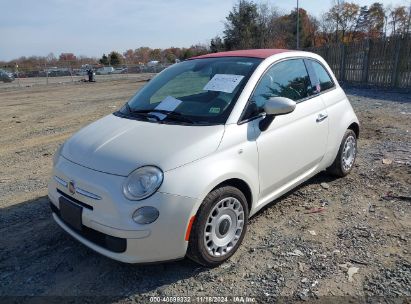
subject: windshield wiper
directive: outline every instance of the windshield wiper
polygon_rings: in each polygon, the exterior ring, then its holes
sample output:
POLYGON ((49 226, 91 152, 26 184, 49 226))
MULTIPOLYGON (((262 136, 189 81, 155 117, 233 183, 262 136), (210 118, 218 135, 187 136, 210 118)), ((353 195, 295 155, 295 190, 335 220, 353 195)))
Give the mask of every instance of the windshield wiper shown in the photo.
POLYGON ((151 111, 141 110, 143 111, 136 110, 132 110, 128 103, 126 103, 126 106, 129 113, 134 116, 135 115, 148 119, 151 118, 155 119, 156 121, 160 121, 160 118, 157 116, 149 113, 153 111, 151 111))
POLYGON ((183 122, 192 123, 190 124, 195 124, 195 121, 187 117, 182 115, 181 113, 172 111, 160 110, 153 109, 151 112, 155 112, 160 113, 166 115, 165 119, 171 119, 169 118, 183 122))
POLYGON ((180 113, 172 111, 169 111, 157 109, 154 109, 150 110, 131 110, 131 113, 146 115, 150 117, 154 117, 158 119, 156 120, 161 120, 161 118, 156 115, 150 113, 157 113, 164 114, 165 118, 163 119, 178 121, 184 122, 192 124, 195 124, 196 122, 189 118, 185 116, 184 116, 180 113))

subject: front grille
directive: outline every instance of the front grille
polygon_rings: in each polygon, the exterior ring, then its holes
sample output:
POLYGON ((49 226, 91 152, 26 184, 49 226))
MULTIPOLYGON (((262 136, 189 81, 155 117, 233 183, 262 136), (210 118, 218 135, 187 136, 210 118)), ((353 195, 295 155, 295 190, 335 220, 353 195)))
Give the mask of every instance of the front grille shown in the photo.
MULTIPOLYGON (((50 207, 53 213, 55 213, 59 218, 61 220, 75 232, 84 238, 97 245, 112 252, 121 253, 126 251, 127 244, 127 240, 123 238, 114 237, 95 230, 84 225, 82 225, 80 230, 76 229, 65 222, 62 218, 60 214, 60 210, 50 201, 50 207)), ((74 200, 69 197, 69 199, 74 200)))
POLYGON ((57 192, 61 195, 83 207, 90 210, 93 210, 93 207, 78 200, 69 195, 58 189, 57 188, 57 192))

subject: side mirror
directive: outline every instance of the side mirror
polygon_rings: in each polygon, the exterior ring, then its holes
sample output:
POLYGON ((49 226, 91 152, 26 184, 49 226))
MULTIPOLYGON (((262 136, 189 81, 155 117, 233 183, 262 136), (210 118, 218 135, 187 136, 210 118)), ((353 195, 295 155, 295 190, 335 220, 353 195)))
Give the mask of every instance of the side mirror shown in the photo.
POLYGON ((284 97, 272 97, 265 103, 264 108, 266 115, 264 119, 260 121, 259 126, 260 130, 263 131, 267 130, 270 125, 276 116, 290 113, 294 111, 296 107, 296 103, 292 100, 288 98, 284 97))
POLYGON ((272 97, 265 103, 264 107, 264 111, 265 111, 267 115, 274 115, 274 116, 287 114, 292 112, 294 111, 296 107, 296 103, 292 100, 288 98, 284 97, 272 97))

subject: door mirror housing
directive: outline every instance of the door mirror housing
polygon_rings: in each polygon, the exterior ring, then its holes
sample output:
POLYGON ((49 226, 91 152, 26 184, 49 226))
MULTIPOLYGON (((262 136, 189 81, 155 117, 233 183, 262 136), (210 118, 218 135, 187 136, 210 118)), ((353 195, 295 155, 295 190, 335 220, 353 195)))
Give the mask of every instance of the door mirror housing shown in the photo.
POLYGON ((264 111, 265 111, 267 115, 274 115, 274 116, 287 114, 292 112, 295 110, 296 106, 296 102, 288 98, 284 97, 273 97, 268 100, 267 101, 264 106, 264 111))
POLYGON ((288 98, 284 97, 273 97, 266 101, 264 106, 264 110, 266 114, 266 117, 260 121, 259 126, 260 130, 263 131, 267 130, 270 125, 276 116, 280 115, 284 115, 290 113, 294 111, 296 107, 296 103, 292 100, 288 98))

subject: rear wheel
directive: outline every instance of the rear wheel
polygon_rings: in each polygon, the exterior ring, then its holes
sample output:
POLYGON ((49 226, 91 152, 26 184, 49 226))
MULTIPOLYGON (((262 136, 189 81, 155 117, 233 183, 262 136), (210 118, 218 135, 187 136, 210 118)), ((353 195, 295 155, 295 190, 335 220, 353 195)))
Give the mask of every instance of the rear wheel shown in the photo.
POLYGON ((356 135, 354 131, 349 128, 345 133, 342 141, 336 158, 331 166, 326 170, 330 173, 337 176, 342 177, 346 176, 351 171, 354 166, 355 161, 357 153, 357 139, 356 135))
POLYGON ((246 232, 248 216, 248 211, 246 199, 243 193, 237 188, 230 186, 225 186, 214 190, 207 195, 197 214, 190 236, 187 256, 191 259, 205 266, 211 267, 219 265, 231 257, 240 245, 246 232))

